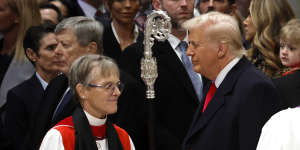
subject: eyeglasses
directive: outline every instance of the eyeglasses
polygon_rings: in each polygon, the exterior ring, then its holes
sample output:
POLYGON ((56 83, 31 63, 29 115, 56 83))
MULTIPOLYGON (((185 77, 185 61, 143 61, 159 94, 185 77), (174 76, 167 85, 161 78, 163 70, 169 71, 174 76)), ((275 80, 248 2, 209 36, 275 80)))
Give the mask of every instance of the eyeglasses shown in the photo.
POLYGON ((111 92, 112 93, 113 93, 113 91, 114 93, 116 86, 121 93, 124 89, 124 84, 120 82, 115 83, 109 82, 105 84, 93 84, 89 83, 88 86, 94 88, 102 88, 106 90, 111 92))

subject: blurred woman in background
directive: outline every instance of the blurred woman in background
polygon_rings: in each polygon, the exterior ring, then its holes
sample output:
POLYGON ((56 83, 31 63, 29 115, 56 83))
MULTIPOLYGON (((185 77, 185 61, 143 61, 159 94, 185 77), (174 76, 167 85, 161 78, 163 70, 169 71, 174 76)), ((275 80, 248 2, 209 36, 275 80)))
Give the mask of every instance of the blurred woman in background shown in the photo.
POLYGON ((295 15, 287 0, 252 0, 249 7, 250 14, 244 22, 245 32, 245 39, 251 42, 251 47, 248 51, 248 58, 255 66, 261 70, 268 76, 272 78, 280 75, 281 63, 279 57, 279 32, 282 26, 290 20, 290 19, 295 18, 295 15))
POLYGON ((30 26, 34 25, 38 25, 41 23, 41 19, 39 11, 39 5, 38 0, 0 0, 0 23, 1 21, 0 30, 3 34, 3 38, 1 50, 1 61, 0 79, 2 82, 0 88, 0 107, 6 102, 7 91, 19 84, 23 81, 31 77, 35 70, 33 66, 26 57, 24 53, 23 44, 23 39, 26 31, 30 26))
POLYGON ((111 23, 107 26, 105 27, 103 39, 104 55, 108 56, 114 59, 118 62, 122 53, 125 49, 127 47, 137 41, 139 34, 138 26, 135 24, 134 19, 140 7, 140 0, 109 0, 104 2, 110 13, 111 19, 111 23))

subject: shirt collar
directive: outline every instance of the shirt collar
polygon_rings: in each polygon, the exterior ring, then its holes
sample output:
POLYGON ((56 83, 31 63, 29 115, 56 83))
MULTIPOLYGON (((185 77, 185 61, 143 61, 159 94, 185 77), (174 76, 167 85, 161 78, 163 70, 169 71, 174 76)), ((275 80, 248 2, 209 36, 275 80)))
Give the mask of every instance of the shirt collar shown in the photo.
MULTIPOLYGON (((177 38, 177 37, 172 34, 169 34, 168 40, 172 48, 175 50, 178 46, 181 41, 181 40, 177 38)), ((188 35, 187 33, 183 41, 187 42, 188 44, 188 35)))
POLYGON ((78 3, 87 17, 92 18, 94 18, 95 14, 97 10, 96 8, 91 5, 87 3, 82 0, 77 0, 78 3))
MULTIPOLYGON (((134 28, 134 41, 135 43, 138 37, 139 32, 138 27, 135 23, 134 28)), ((111 22, 111 26, 113 33, 119 44, 120 44, 120 41, 117 33, 114 27, 113 22, 111 22)))
POLYGON ((88 120, 90 125, 95 126, 99 126, 105 124, 106 122, 107 117, 103 118, 105 119, 100 119, 93 116, 86 111, 84 109, 84 112, 88 120))
POLYGON ((223 81, 230 70, 238 63, 241 58, 242 57, 235 57, 234 59, 230 61, 231 62, 227 64, 221 71, 218 75, 215 81, 214 82, 217 88, 219 88, 219 87, 223 81))
POLYGON ((42 85, 42 86, 44 90, 47 88, 48 84, 45 80, 43 80, 41 76, 40 76, 38 72, 36 72, 36 76, 42 85))

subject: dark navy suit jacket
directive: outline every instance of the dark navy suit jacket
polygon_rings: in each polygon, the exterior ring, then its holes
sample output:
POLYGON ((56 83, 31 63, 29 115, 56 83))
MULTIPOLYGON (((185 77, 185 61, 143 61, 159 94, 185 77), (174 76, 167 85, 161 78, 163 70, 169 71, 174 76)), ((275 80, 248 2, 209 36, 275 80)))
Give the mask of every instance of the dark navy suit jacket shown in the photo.
POLYGON ((28 133, 33 121, 37 116, 36 112, 42 100, 43 94, 44 94, 44 90, 39 80, 36 76, 36 73, 31 78, 25 81, 12 89, 8 92, 7 101, 7 110, 6 117, 5 132, 7 132, 6 136, 8 137, 9 141, 12 145, 12 149, 20 150, 24 148, 25 137, 26 137, 28 133))
MULTIPOLYGON (((181 61, 176 54, 168 41, 163 42, 155 42, 152 48, 154 58, 155 56, 157 61, 158 77, 155 83, 155 99, 153 102, 153 109, 155 114, 154 124, 154 140, 156 150, 181 150, 181 146, 184 138, 192 121, 192 117, 196 110, 199 104, 199 102, 191 81, 181 61)), ((122 69, 130 74, 144 85, 144 84, 141 78, 140 63, 144 49, 142 42, 139 42, 127 47, 121 57, 121 62, 120 64, 122 69)))
MULTIPOLYGON (((255 150, 259 139, 261 130, 264 124, 272 115, 280 110, 278 93, 270 79, 267 78, 263 73, 258 71, 244 56, 228 73, 208 105, 204 113, 202 113, 202 104, 198 108, 188 133, 184 141, 183 150, 196 150, 200 149, 207 150, 255 150)), ((208 90, 209 85, 206 86, 205 94, 208 90)))

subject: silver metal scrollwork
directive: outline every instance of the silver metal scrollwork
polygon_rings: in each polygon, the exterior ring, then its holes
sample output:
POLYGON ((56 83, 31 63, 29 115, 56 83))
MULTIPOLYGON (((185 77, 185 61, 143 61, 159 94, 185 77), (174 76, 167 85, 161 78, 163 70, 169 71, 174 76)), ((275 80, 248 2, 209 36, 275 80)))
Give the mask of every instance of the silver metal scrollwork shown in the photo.
POLYGON ((156 58, 152 56, 152 48, 155 39, 159 41, 163 41, 166 40, 171 32, 171 26, 170 17, 163 11, 159 10, 157 11, 153 11, 149 16, 148 14, 147 19, 145 24, 144 39, 144 58, 141 59, 141 77, 147 86, 146 97, 148 99, 154 99, 155 97, 154 85, 155 81, 158 76, 157 69, 157 65, 156 58))

